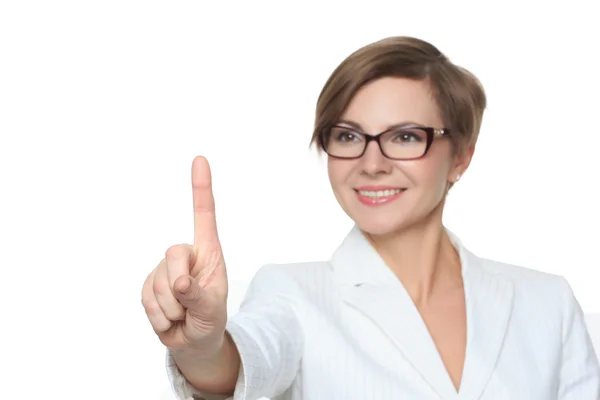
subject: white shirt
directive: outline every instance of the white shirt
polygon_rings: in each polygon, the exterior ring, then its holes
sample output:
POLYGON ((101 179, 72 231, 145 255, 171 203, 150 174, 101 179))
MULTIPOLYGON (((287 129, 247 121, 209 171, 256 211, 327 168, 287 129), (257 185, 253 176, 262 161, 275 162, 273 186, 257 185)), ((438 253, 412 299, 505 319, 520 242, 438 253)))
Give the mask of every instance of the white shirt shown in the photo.
MULTIPOLYGON (((480 258, 468 251, 454 234, 448 232, 460 258, 465 291, 467 326, 466 355, 460 389, 457 393, 424 322, 406 290, 358 228, 354 227, 329 261, 263 266, 254 277, 238 313, 230 318, 226 326, 240 353, 242 365, 233 398, 250 400, 262 397, 285 400, 351 399, 538 400, 600 400, 600 369, 584 320, 582 311, 567 281, 562 277, 480 258)), ((182 376, 171 357, 167 354, 168 369, 173 388, 179 399, 222 399, 226 397, 200 394, 182 376)))

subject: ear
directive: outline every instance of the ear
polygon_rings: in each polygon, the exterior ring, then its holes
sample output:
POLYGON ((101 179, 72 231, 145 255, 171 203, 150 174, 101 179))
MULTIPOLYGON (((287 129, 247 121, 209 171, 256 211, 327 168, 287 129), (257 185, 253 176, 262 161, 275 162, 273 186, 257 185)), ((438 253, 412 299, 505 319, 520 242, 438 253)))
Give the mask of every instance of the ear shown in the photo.
POLYGON ((475 146, 474 144, 460 150, 455 154, 452 167, 449 172, 448 178, 447 178, 450 183, 454 183, 458 181, 462 175, 464 175, 470 164, 475 150, 475 146))

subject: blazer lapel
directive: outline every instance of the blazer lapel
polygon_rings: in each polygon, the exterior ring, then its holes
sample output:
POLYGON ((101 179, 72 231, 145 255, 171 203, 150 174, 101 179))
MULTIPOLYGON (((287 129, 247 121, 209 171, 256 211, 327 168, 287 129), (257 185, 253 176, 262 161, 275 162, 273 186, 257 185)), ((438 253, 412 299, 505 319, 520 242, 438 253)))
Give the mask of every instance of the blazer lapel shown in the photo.
POLYGON ((350 232, 331 258, 331 263, 335 271, 335 277, 344 302, 362 313, 377 325, 404 357, 442 399, 479 399, 490 379, 501 351, 513 304, 513 286, 509 280, 485 268, 486 261, 469 252, 452 232, 447 231, 453 244, 460 256, 465 293, 467 320, 467 347, 460 390, 457 394, 424 321, 405 288, 356 226, 350 232))
POLYGON ((417 309, 405 288, 366 239, 357 227, 354 227, 342 244, 333 255, 331 262, 336 272, 336 276, 344 302, 362 313, 376 324, 412 366, 442 399, 456 398, 457 394, 426 326, 417 309))
POLYGON ((512 282, 497 273, 487 269, 485 265, 488 261, 480 258, 469 252, 460 242, 458 238, 449 232, 451 239, 459 251, 463 268, 463 279, 465 288, 467 320, 467 344, 466 355, 459 395, 459 399, 475 400, 480 398, 495 369, 502 347, 512 311, 514 290, 512 282))

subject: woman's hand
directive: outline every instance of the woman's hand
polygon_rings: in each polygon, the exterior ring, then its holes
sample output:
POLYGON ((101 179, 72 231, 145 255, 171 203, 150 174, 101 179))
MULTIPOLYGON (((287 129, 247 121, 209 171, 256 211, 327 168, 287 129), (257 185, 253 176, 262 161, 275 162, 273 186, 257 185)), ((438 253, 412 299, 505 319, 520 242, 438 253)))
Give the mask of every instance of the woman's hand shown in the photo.
POLYGON ((168 348, 175 351, 193 349, 195 353, 211 358, 219 352, 223 344, 227 313, 226 307, 228 287, 226 268, 217 232, 214 199, 212 191, 210 167, 206 159, 202 157, 195 157, 192 166, 192 183, 194 218, 194 245, 182 244, 171 246, 166 252, 166 256, 148 276, 144 283, 142 291, 142 302, 150 322, 161 341, 168 348))

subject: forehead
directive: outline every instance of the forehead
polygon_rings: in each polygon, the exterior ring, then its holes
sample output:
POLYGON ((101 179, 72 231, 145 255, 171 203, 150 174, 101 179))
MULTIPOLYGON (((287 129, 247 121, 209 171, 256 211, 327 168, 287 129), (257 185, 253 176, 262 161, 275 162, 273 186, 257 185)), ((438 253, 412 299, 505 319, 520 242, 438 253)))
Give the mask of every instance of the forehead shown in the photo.
POLYGON ((431 92, 429 85, 426 81, 418 81, 404 78, 386 77, 371 82, 364 86, 356 93, 343 114, 341 119, 358 123, 365 131, 374 132, 385 130, 389 126, 408 121, 428 126, 441 127, 442 123, 439 115, 439 111, 431 92))

